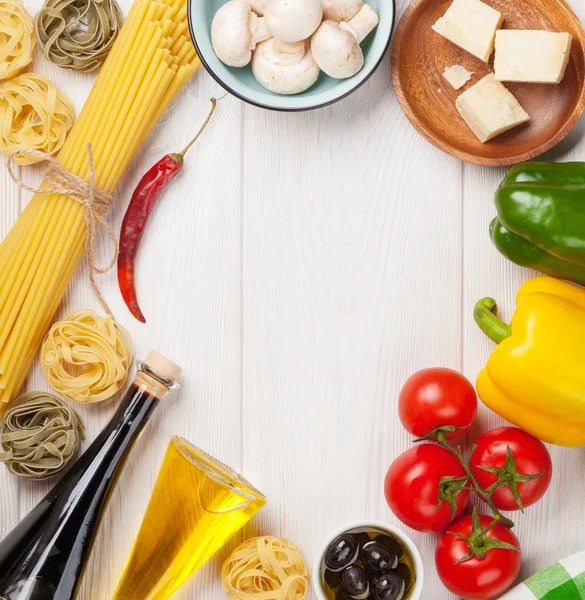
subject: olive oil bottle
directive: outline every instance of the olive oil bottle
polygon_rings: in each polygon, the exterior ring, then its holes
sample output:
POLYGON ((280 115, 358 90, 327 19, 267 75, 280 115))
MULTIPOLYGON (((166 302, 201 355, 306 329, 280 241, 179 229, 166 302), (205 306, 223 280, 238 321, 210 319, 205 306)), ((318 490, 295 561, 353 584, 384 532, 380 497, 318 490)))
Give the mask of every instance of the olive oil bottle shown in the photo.
POLYGON ((179 437, 173 437, 168 448, 138 535, 113 600, 162 600, 167 598, 190 577, 233 535, 245 525, 265 503, 265 498, 240 476, 218 461, 179 437))
POLYGON ((138 373, 111 421, 63 478, 27 516, 16 526, 0 544, 0 600, 71 600, 75 598, 87 559, 104 510, 113 487, 123 467, 127 454, 161 399, 169 393, 181 369, 157 353, 151 352, 145 362, 140 364, 138 373))

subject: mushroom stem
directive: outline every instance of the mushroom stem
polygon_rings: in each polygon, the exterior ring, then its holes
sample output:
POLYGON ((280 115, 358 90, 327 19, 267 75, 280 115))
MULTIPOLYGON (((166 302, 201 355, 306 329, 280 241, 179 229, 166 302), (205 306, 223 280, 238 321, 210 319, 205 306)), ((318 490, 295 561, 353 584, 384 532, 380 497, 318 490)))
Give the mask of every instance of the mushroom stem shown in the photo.
POLYGON ((274 63, 280 65, 285 66, 298 64, 303 58, 306 52, 306 45, 305 41, 295 42, 285 42, 276 38, 275 37, 273 46, 274 54, 274 63))
POLYGON ((348 31, 361 43, 378 24, 379 22, 379 17, 369 4, 364 4, 356 16, 346 23, 344 22, 340 23, 340 27, 348 31))
POLYGON ((251 23, 252 37, 252 49, 255 49, 256 45, 272 37, 272 34, 268 30, 264 17, 259 17, 254 13, 252 13, 251 23))

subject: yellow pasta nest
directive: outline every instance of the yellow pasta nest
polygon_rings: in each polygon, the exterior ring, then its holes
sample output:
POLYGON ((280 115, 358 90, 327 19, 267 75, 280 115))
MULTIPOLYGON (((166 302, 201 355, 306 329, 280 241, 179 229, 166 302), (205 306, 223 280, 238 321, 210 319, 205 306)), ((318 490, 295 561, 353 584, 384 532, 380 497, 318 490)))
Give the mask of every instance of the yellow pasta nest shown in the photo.
POLYGON ((286 600, 301 600, 306 596, 309 586, 309 579, 307 567, 302 555, 290 540, 264 536, 250 539, 237 547, 223 565, 221 574, 223 590, 236 600, 261 600, 265 599, 286 600))
MULTIPOLYGON (((53 83, 44 77, 33 73, 26 73, 0 84, 0 151, 8 155, 22 150, 38 150, 48 154, 54 154, 63 146, 67 133, 71 129, 74 119, 74 108, 70 99, 55 87, 53 83)), ((18 164, 24 165, 40 162, 42 157, 26 155, 16 155, 15 160, 18 164)))
POLYGON ((0 79, 7 79, 15 75, 32 61, 36 40, 34 34, 34 24, 32 18, 27 12, 19 0, 0 0, 0 79))
POLYGON ((94 311, 80 311, 72 314, 65 320, 55 323, 46 336, 41 349, 41 366, 49 382, 54 389, 71 400, 84 403, 100 402, 113 396, 124 384, 127 378, 132 359, 132 349, 127 332, 123 327, 108 317, 98 316, 94 311))

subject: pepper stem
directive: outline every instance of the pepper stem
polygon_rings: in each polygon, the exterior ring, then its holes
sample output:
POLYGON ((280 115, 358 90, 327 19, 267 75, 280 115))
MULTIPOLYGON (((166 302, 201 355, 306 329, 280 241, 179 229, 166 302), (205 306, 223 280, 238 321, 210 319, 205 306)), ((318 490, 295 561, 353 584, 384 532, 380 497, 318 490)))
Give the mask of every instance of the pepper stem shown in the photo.
POLYGON ((210 100, 212 106, 204 122, 195 136, 184 149, 180 152, 173 155, 175 157, 182 159, 188 151, 194 144, 198 139, 208 124, 215 110, 217 103, 217 101, 213 96, 210 100))
POLYGON ((510 326, 502 321, 497 316, 498 308, 495 300, 489 297, 479 300, 476 304, 474 310, 474 320, 481 330, 491 339, 498 344, 513 334, 510 326))

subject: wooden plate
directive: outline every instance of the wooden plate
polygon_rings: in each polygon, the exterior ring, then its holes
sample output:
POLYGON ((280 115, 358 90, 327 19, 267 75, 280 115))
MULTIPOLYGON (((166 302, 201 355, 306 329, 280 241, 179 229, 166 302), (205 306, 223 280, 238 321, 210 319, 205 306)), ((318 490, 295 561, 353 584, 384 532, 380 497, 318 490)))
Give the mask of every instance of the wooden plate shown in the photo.
POLYGON ((585 33, 577 17, 563 0, 487 0, 488 4, 504 14, 504 29, 539 29, 572 33, 573 39, 570 61, 563 81, 558 85, 505 83, 531 117, 531 121, 483 144, 475 136, 460 116, 455 106, 456 97, 493 70, 493 54, 489 65, 456 46, 432 30, 431 26, 445 13, 452 0, 413 0, 400 21, 392 44, 392 78, 397 97, 407 117, 425 138, 443 151, 468 162, 490 166, 501 166, 514 164, 534 158, 551 148, 565 137, 577 122, 585 106, 585 33), (460 90, 454 90, 442 75, 445 67, 461 64, 474 73, 473 79, 460 90))

